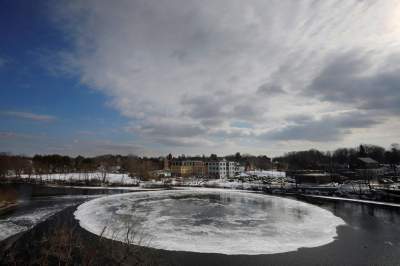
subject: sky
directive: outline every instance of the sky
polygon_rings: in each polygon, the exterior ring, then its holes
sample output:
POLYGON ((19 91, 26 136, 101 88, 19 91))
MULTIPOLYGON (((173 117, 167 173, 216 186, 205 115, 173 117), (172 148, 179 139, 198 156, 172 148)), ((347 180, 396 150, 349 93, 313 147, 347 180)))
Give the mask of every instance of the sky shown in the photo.
POLYGON ((331 150, 341 147, 354 147, 363 142, 387 147, 400 141, 400 0, 293 1, 289 0, 115 0, 52 0, 46 1, 0 0, 0 151, 26 155, 55 153, 71 155, 132 154, 151 156, 171 154, 232 154, 236 152, 277 156, 289 151, 311 149, 331 150))

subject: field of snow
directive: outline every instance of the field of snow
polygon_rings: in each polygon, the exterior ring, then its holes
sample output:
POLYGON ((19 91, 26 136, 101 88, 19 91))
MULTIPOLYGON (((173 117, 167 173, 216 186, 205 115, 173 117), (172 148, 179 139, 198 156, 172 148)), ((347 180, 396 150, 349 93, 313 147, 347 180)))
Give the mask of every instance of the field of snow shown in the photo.
POLYGON ((341 225, 346 225, 344 221, 325 209, 306 203, 290 199, 234 190, 212 189, 201 188, 199 189, 185 189, 172 191, 140 192, 109 196, 96 199, 80 205, 75 213, 75 217, 79 220, 82 228, 99 235, 104 231, 103 236, 121 241, 126 241, 125 237, 129 226, 137 234, 130 240, 134 243, 161 249, 210 253, 233 254, 270 254, 294 251, 302 247, 316 247, 332 242, 337 235, 336 228, 341 225))
MULTIPOLYGON (((55 174, 33 175, 30 176, 26 175, 22 175, 22 178, 40 179, 46 181, 76 181, 93 180, 97 180, 101 181, 103 178, 103 174, 99 172, 95 172, 93 173, 75 173, 55 174)), ((123 174, 107 173, 105 179, 105 181, 111 184, 132 185, 137 185, 139 181, 137 178, 130 178, 127 174, 123 174)))

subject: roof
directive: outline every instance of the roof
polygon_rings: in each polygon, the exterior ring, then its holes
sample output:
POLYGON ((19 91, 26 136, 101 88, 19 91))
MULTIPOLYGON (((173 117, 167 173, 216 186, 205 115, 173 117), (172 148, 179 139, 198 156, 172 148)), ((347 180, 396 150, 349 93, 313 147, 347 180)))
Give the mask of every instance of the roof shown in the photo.
POLYGON ((377 164, 378 162, 373 159, 369 157, 360 157, 357 159, 367 164, 377 164))

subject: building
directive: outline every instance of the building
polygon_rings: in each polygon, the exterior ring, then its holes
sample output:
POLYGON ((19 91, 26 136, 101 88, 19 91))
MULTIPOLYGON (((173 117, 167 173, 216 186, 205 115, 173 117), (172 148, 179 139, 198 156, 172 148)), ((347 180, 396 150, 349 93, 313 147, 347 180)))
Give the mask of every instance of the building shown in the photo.
POLYGON ((234 177, 238 171, 237 164, 234 162, 223 159, 223 160, 214 161, 208 162, 206 163, 207 167, 207 174, 209 177, 218 178, 225 178, 234 177))
POLYGON ((354 163, 353 161, 352 167, 356 172, 356 178, 358 179, 369 180, 373 180, 377 181, 378 178, 384 176, 385 172, 385 168, 380 166, 378 162, 371 158, 367 157, 359 157, 354 163))
POLYGON ((170 167, 172 176, 183 177, 196 176, 201 177, 199 176, 204 176, 206 173, 206 166, 204 162, 203 161, 183 160, 176 160, 171 162, 170 167))
POLYGON ((373 159, 369 157, 360 157, 354 162, 353 163, 352 168, 359 169, 374 169, 379 168, 379 163, 373 159))
POLYGON ((171 166, 171 161, 172 163, 173 158, 172 154, 170 154, 164 158, 163 161, 164 166, 163 167, 164 170, 170 170, 171 166))

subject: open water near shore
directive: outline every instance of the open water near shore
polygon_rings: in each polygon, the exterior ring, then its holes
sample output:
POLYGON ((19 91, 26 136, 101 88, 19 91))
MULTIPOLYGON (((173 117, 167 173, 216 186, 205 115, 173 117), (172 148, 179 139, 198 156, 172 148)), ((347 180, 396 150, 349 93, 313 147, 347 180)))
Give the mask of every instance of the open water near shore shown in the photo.
MULTIPOLYGON (((196 252, 165 250, 160 249, 159 253, 163 260, 173 265, 400 265, 400 209, 396 208, 348 202, 332 201, 327 201, 323 199, 308 199, 307 203, 317 206, 343 220, 345 224, 337 226, 335 239, 329 243, 314 247, 301 247, 295 250, 272 254, 247 254, 222 254, 206 252, 196 252)), ((4 224, 6 220, 20 226, 28 228, 52 215, 65 207, 85 202, 97 196, 89 195, 37 197, 28 200, 26 205, 20 205, 15 212, 4 215, 0 218, 0 232, 5 232, 4 228, 13 228, 8 224, 4 224)), ((246 243, 248 235, 243 234, 242 244, 250 247, 255 244, 250 238, 246 243)), ((253 234, 257 231, 250 222, 247 229, 253 234)), ((244 200, 244 204, 251 212, 251 201, 244 200)), ((321 227, 329 226, 328 222, 322 221, 321 227)), ((184 212, 188 210, 183 208, 174 208, 184 212)), ((204 198, 198 202, 204 205, 204 198)), ((269 241, 261 236, 262 241, 269 241)), ((232 239, 233 244, 236 239, 232 239)), ((273 238, 269 244, 273 243, 273 238)))

